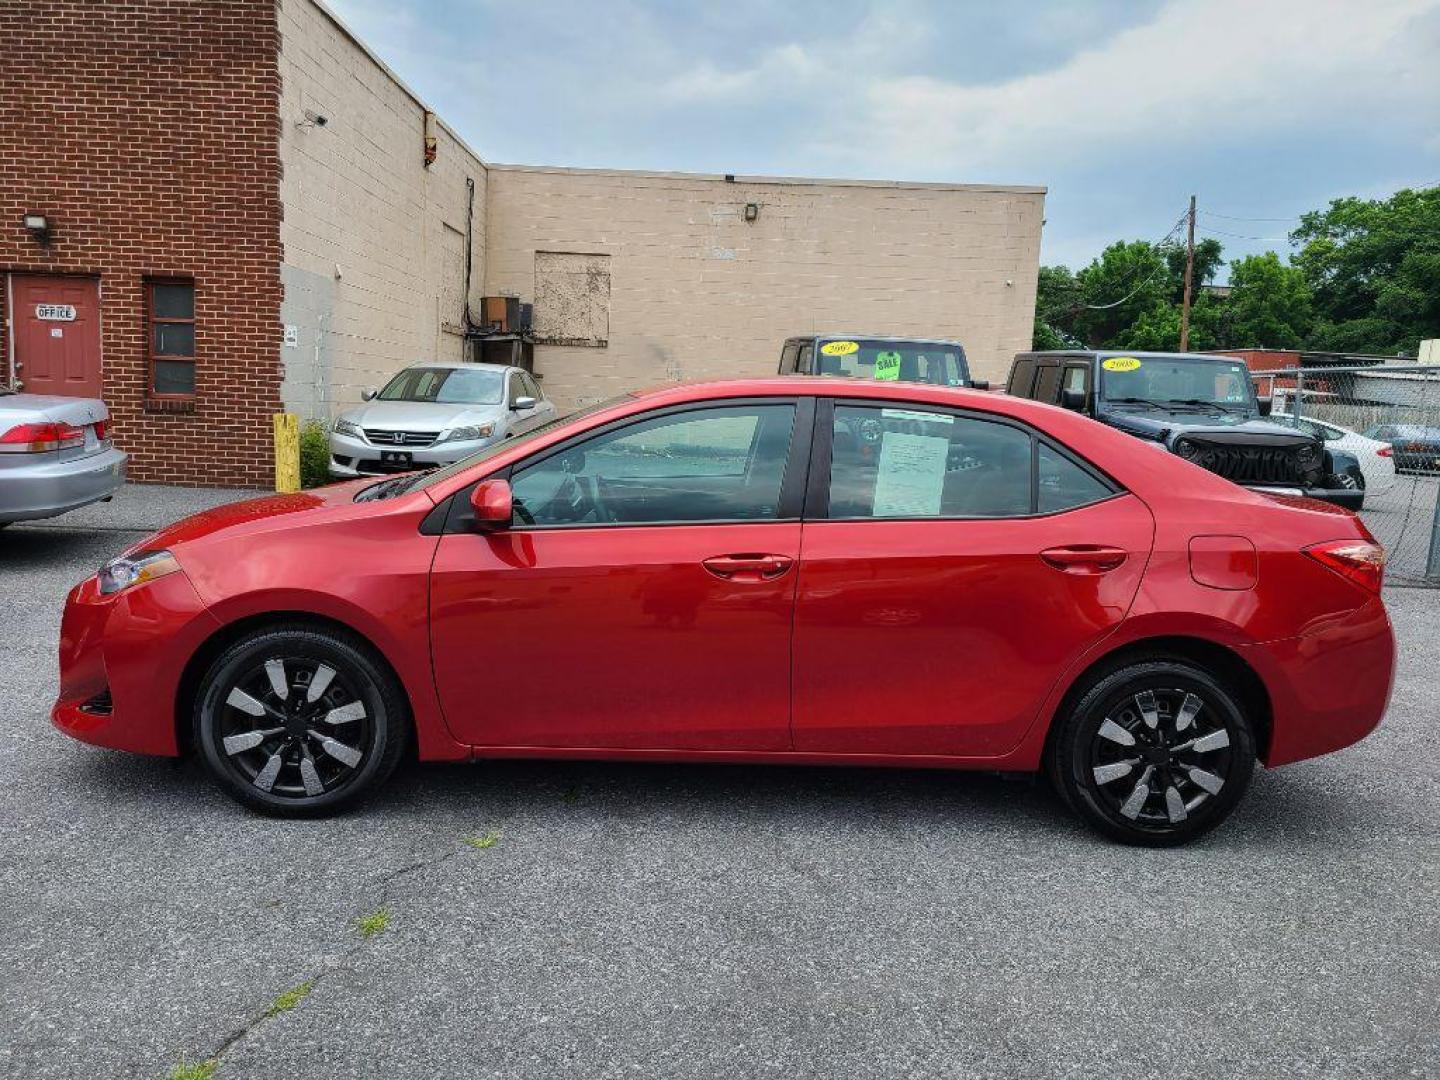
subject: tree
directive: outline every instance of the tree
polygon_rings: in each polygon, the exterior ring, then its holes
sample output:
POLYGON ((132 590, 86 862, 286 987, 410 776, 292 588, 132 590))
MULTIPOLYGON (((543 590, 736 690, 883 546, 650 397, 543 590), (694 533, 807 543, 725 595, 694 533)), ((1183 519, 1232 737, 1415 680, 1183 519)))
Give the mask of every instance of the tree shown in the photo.
POLYGON ((1071 271, 1063 266, 1041 266, 1039 272, 1033 347, 1037 349, 1060 349, 1078 347, 1081 343, 1074 333, 1075 321, 1079 308, 1079 288, 1071 271))
POLYGON ((1230 347, 1299 348, 1305 345, 1314 323, 1312 293, 1305 275, 1299 268, 1282 263, 1275 252, 1267 252, 1231 262, 1230 280, 1231 292, 1226 302, 1223 323, 1223 346, 1230 347))
POLYGON ((1336 199, 1327 210, 1305 214, 1290 239, 1303 246, 1293 261, 1309 284, 1318 321, 1310 335, 1310 347, 1348 351, 1414 355, 1422 338, 1440 336, 1440 186, 1416 191, 1405 188, 1386 200, 1336 199))
POLYGON ((1146 241, 1120 242, 1108 246, 1100 257, 1075 275, 1082 306, 1075 317, 1075 333, 1087 346, 1099 348, 1117 342, 1122 332, 1136 323, 1142 315, 1168 303, 1172 285, 1168 272, 1168 263, 1163 249, 1146 241))
MULTIPOLYGON (((1201 286, 1212 282, 1224 263, 1222 243, 1214 238, 1205 238, 1196 243, 1192 281, 1193 285, 1192 300, 1201 293, 1201 286)), ((1166 248, 1166 259, 1172 282, 1172 299, 1175 304, 1183 304, 1184 280, 1186 253, 1184 246, 1174 245, 1166 248)))

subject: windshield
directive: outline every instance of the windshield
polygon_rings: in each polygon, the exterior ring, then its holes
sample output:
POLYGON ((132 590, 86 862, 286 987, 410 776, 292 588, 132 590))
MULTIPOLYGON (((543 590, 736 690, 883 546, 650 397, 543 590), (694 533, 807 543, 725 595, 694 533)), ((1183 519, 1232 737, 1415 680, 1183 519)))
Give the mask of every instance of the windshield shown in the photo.
POLYGON ((1108 357, 1101 361, 1101 390, 1103 399, 1109 402, 1150 404, 1162 406, 1181 404, 1212 405, 1229 410, 1255 411, 1250 372, 1244 363, 1195 358, 1139 356, 1135 357, 1108 357))
POLYGON ((821 375, 894 381, 921 382, 947 386, 965 386, 970 380, 963 348, 954 343, 930 342, 908 342, 880 339, 836 339, 820 343, 815 359, 814 373, 821 375))
POLYGON ((392 401, 431 402, 442 404, 499 404, 503 401, 504 372, 486 369, 411 367, 398 373, 378 394, 379 400, 392 401))

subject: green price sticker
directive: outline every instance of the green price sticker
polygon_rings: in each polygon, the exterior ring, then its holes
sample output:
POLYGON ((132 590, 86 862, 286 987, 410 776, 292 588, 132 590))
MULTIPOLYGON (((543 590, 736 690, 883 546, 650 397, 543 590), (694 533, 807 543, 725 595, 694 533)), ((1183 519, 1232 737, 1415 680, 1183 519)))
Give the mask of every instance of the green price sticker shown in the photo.
POLYGON ((890 351, 877 352, 874 368, 874 376, 875 380, 896 381, 900 378, 901 360, 900 352, 890 351))

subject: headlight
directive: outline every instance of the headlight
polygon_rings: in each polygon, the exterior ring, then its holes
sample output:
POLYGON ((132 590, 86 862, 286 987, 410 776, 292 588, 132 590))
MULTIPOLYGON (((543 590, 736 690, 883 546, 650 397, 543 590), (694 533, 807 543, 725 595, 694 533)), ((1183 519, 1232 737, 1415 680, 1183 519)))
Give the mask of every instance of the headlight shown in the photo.
POLYGON ((356 438, 362 438, 362 433, 360 427, 355 423, 349 420, 342 418, 337 418, 333 424, 333 431, 337 434, 344 435, 356 438))
POLYGON ((118 557, 105 564, 97 574, 101 594, 112 594, 142 583, 179 571, 181 567, 168 550, 151 550, 118 557))
POLYGON ((1202 449, 1194 442, 1187 439, 1179 439, 1174 446, 1174 452, 1187 461, 1196 462, 1202 457, 1202 449))
POLYGON ((458 427, 442 431, 435 442, 458 441, 472 441, 490 437, 494 431, 494 424, 458 427))

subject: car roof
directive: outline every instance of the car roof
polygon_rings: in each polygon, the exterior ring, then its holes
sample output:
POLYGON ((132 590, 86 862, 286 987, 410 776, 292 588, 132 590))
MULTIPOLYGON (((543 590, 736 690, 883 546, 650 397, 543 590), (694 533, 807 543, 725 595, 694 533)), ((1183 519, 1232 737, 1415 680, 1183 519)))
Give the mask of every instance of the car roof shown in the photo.
POLYGON ((958 340, 939 337, 911 337, 880 333, 848 333, 829 332, 791 336, 785 341, 850 340, 871 340, 903 343, 952 345, 963 349, 963 343, 958 340))
POLYGON ((1128 357, 1158 359, 1178 359, 1214 361, 1243 364, 1245 362, 1237 357, 1222 355, 1187 352, 1173 352, 1115 349, 1076 349, 1072 350, 1043 350, 1026 352, 1017 355, 1016 359, 1027 358, 1070 358, 1101 359, 1113 357, 1128 357))
POLYGON ((514 370, 524 370, 510 365, 503 365, 447 360, 427 360, 414 362, 406 365, 402 370, 408 370, 414 368, 461 369, 475 369, 499 372, 514 370))

